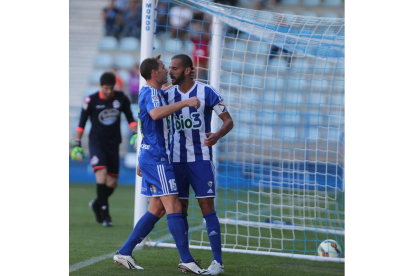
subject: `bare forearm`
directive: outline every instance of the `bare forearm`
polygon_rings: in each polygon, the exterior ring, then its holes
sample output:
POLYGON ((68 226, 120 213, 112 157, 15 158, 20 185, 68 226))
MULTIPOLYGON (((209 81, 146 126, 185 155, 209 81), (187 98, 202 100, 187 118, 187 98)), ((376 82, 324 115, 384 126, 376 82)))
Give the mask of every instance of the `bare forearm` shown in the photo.
POLYGON ((234 124, 232 119, 228 119, 224 121, 222 126, 217 132, 217 133, 220 139, 221 138, 223 137, 233 128, 234 124))
POLYGON ((163 119, 164 118, 185 107, 186 107, 186 102, 182 101, 170 105, 158 107, 153 109, 149 112, 152 119, 155 120, 163 119))

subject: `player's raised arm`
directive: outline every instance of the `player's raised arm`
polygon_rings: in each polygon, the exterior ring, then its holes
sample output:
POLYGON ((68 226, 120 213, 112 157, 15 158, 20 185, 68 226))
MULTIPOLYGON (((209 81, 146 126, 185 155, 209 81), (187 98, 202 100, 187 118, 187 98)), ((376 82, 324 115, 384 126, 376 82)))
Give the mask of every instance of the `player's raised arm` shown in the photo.
POLYGON ((175 103, 171 105, 164 106, 158 107, 151 109, 149 113, 150 115, 153 120, 158 120, 166 117, 181 109, 185 107, 195 107, 197 110, 200 106, 200 102, 198 98, 197 97, 193 97, 186 100, 175 103))

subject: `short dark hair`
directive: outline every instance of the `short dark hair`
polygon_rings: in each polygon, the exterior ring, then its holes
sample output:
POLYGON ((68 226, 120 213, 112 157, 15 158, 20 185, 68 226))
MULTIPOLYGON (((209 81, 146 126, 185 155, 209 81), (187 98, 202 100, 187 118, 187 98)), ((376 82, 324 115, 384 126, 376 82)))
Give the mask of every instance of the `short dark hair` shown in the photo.
POLYGON ((190 56, 183 54, 179 54, 172 57, 172 61, 174 59, 179 59, 181 60, 181 64, 184 68, 191 67, 189 68, 193 69, 193 62, 190 56))
POLYGON ((102 74, 100 78, 100 84, 102 85, 106 85, 115 86, 116 80, 115 74, 111 72, 106 72, 102 74))
POLYGON ((158 62, 159 58, 160 60, 161 55, 158 55, 158 56, 151 58, 147 58, 143 61, 142 62, 140 66, 140 72, 142 77, 146 80, 150 80, 151 78, 151 74, 152 70, 158 70, 159 65, 158 62))

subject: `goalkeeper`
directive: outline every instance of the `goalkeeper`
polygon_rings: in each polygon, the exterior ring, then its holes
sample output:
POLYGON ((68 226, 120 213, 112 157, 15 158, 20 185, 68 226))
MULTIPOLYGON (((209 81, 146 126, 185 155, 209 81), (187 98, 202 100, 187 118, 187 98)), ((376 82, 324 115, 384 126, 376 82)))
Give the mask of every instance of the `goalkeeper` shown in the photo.
POLYGON ((84 154, 81 144, 81 140, 88 117, 92 125, 89 136, 89 141, 90 163, 96 176, 97 198, 89 203, 95 215, 96 221, 104 226, 112 226, 112 220, 109 213, 109 208, 108 199, 114 191, 117 186, 117 182, 119 169, 119 145, 121 141, 120 123, 122 111, 125 115, 130 128, 134 135, 131 139, 131 143, 135 143, 137 128, 137 124, 132 115, 129 98, 123 92, 114 90, 116 79, 114 73, 106 72, 100 78, 100 82, 101 90, 85 98, 80 117, 75 139, 73 142, 72 159, 82 161, 84 154))

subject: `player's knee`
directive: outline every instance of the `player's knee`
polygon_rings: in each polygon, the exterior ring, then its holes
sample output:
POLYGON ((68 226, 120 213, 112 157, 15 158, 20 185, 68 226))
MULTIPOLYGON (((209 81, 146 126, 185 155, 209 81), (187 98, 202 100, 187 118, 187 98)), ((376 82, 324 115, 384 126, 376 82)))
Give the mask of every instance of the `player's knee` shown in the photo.
POLYGON ((184 199, 180 199, 181 205, 182 213, 187 213, 188 207, 188 200, 184 199))
POLYGON ((198 199, 199 205, 203 215, 210 213, 215 211, 214 202, 214 198, 200 198, 198 199))

